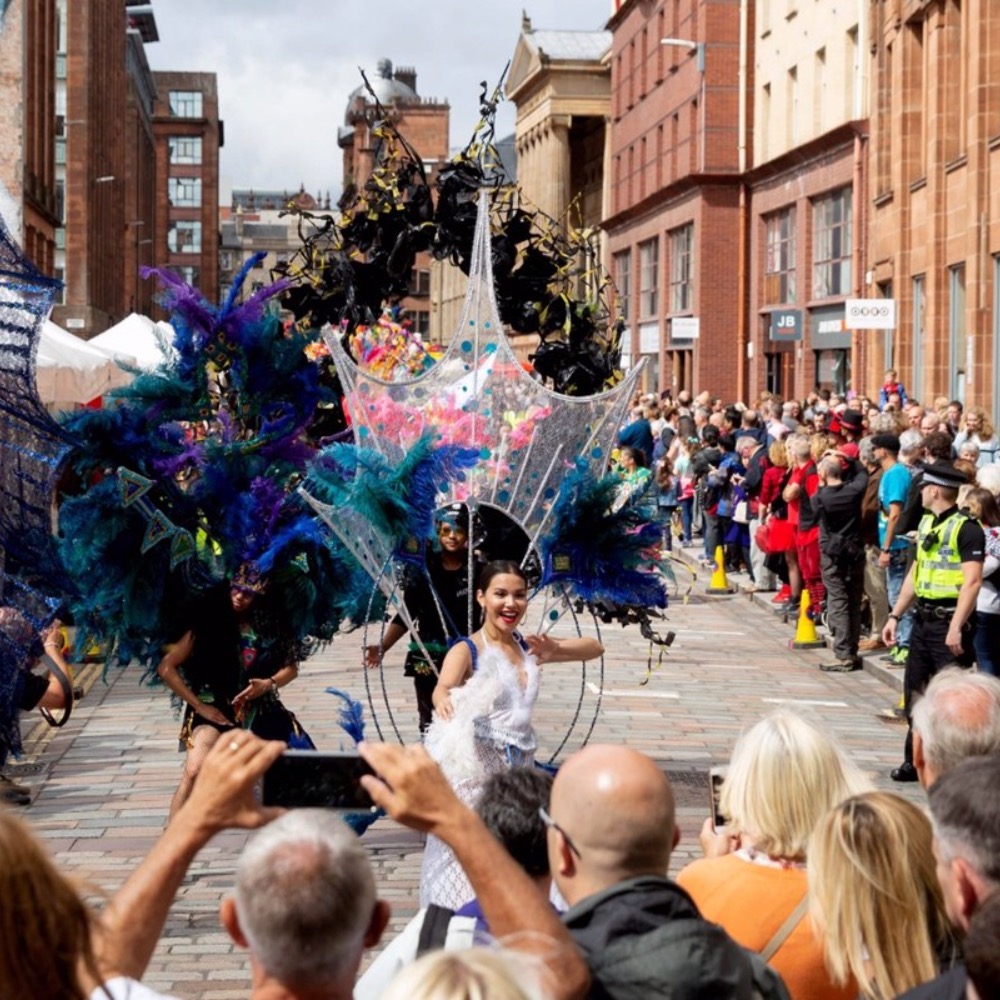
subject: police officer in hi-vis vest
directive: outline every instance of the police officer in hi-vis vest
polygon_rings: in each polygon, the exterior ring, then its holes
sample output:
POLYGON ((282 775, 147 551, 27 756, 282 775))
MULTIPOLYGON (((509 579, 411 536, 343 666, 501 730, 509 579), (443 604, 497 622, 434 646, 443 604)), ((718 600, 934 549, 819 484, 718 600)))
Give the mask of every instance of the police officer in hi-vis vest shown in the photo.
MULTIPOLYGON (((973 642, 976 602, 982 579, 985 541, 981 524, 957 508, 958 489, 968 481, 950 462, 937 461, 924 464, 921 498, 924 514, 919 524, 915 560, 883 630, 883 642, 892 647, 899 618, 915 601, 915 615, 904 679, 905 711, 909 721, 913 702, 937 672, 949 665, 971 666, 974 660, 973 642)), ((893 770, 891 776, 894 781, 917 781, 917 773, 912 762, 912 730, 907 731, 904 763, 893 770)))

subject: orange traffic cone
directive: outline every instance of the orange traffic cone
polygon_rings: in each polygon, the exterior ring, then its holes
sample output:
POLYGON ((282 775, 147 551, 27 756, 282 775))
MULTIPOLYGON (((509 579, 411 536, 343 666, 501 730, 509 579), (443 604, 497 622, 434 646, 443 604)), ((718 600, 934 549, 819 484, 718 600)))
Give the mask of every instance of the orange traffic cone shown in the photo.
POLYGON ((808 649, 825 647, 825 641, 819 638, 813 621, 809 614, 810 600, 808 589, 803 587, 800 600, 800 611, 797 624, 795 637, 791 644, 792 649, 808 649))
POLYGON ((735 588, 729 584, 725 571, 725 560, 723 548, 720 544, 715 551, 715 568, 712 574, 709 586, 706 592, 711 595, 730 594, 735 593, 735 588))

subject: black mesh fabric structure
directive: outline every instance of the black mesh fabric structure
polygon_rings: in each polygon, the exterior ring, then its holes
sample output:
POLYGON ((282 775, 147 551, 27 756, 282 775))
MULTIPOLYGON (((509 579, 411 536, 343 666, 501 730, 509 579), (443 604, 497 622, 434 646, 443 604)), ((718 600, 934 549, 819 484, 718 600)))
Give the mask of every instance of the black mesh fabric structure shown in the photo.
POLYGON ((36 389, 35 366, 40 330, 49 313, 61 283, 40 273, 24 256, 0 218, 0 549, 7 562, 3 571, 35 573, 39 540, 49 535, 51 522, 50 507, 59 466, 69 447, 65 435, 40 402, 36 389))
POLYGON ((23 623, 23 627, 0 627, 0 765, 8 750, 19 750, 18 700, 25 672, 40 652, 39 632, 52 621, 58 602, 59 581, 51 541, 51 503, 60 465, 70 446, 64 434, 42 405, 36 391, 35 366, 40 330, 50 311, 60 283, 41 274, 21 252, 0 217, 0 605, 12 623, 23 623))

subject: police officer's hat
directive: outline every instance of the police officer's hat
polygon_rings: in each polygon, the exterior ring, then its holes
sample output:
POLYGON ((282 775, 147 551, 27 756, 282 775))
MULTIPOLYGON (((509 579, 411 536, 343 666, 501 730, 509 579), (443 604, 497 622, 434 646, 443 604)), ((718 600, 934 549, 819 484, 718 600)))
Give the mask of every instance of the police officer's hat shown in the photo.
POLYGON ((956 490, 967 484, 969 481, 965 474, 954 466, 951 462, 942 460, 921 463, 923 471, 922 485, 936 485, 956 490))

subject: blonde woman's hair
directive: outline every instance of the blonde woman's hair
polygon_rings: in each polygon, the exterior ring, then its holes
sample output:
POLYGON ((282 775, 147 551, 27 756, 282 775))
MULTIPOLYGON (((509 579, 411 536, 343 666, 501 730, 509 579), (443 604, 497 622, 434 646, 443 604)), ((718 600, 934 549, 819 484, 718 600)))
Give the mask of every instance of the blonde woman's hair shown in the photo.
POLYGON ((527 954, 481 947, 475 947, 456 951, 436 951, 423 956, 400 971, 383 994, 383 1000, 545 1000, 546 995, 541 986, 541 964, 527 954))
POLYGON ((772 464, 776 467, 788 468, 789 460, 787 446, 784 440, 779 439, 774 441, 770 446, 768 450, 768 456, 772 464))
POLYGON ((891 793, 873 792, 848 799, 829 812, 818 825, 809 849, 808 875, 813 922, 824 949, 826 965, 834 982, 844 987, 854 977, 865 1000, 886 1000, 934 978, 939 972, 938 955, 946 953, 953 938, 936 875, 931 823, 918 807, 891 793))
POLYGON ((0 979, 5 997, 58 997, 62 1000, 86 1000, 87 995, 79 979, 81 965, 95 982, 101 981, 91 940, 95 919, 76 889, 57 869, 45 851, 20 819, 0 810, 0 943, 0 979))
POLYGON ((812 436, 810 443, 810 454, 814 461, 818 461, 827 451, 834 447, 836 443, 833 437, 825 433, 817 433, 812 436))
POLYGON ((747 835, 757 850, 776 858, 805 859, 809 840, 817 823, 828 810, 848 796, 870 790, 871 784, 828 735, 796 713, 785 710, 770 714, 742 736, 735 747, 728 772, 721 789, 720 807, 732 828, 747 835))
POLYGON ((982 440, 988 440, 994 436, 994 428, 990 419, 985 409, 979 406, 974 406, 964 410, 963 421, 970 415, 977 416, 980 420, 980 428, 977 432, 978 437, 982 440))

